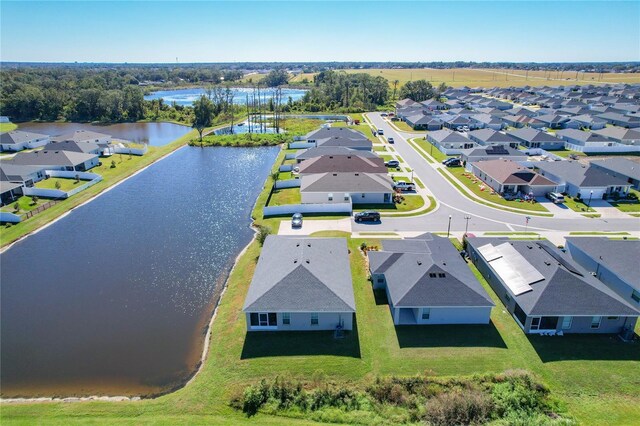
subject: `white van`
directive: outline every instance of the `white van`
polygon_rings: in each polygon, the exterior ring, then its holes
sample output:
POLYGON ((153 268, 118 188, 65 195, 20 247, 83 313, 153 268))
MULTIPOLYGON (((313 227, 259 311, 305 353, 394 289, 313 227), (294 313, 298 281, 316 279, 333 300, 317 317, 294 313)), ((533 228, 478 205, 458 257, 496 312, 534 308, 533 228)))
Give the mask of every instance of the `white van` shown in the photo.
POLYGON ((564 203, 565 202, 565 198, 564 197, 561 193, 554 192, 551 192, 547 193, 547 198, 556 204, 564 203))

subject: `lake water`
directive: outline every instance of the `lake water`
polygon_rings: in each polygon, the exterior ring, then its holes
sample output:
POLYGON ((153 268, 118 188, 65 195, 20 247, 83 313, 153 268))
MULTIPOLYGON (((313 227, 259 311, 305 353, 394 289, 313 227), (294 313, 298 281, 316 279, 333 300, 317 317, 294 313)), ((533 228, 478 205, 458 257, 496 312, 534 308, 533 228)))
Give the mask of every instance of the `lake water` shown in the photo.
MULTIPOLYGON (((191 106, 193 102, 205 93, 205 89, 201 88, 186 89, 159 91, 144 96, 145 100, 163 99, 165 103, 170 104, 174 103, 184 106, 191 106)), ((250 88, 232 88, 235 104, 246 104, 247 95, 250 100, 254 90, 250 88)), ((290 96, 294 102, 301 99, 305 94, 307 90, 282 88, 282 98, 283 102, 287 102, 290 96)), ((264 102, 265 98, 267 101, 273 97, 275 89, 263 89, 261 91, 261 97, 264 102)))
POLYGON ((158 122, 130 123, 121 123, 105 125, 101 125, 81 123, 56 122, 52 123, 29 122, 19 124, 19 130, 28 131, 54 136, 60 135, 78 130, 89 130, 111 135, 116 138, 138 143, 144 143, 153 146, 161 146, 173 141, 187 133, 192 129, 188 127, 174 123, 158 122))
POLYGON ((61 220, 18 243, 0 256, 1 299, 0 376, 2 397, 54 395, 135 395, 161 392, 179 384, 194 371, 201 354, 205 329, 212 314, 214 301, 237 254, 251 240, 250 212, 280 148, 202 148, 185 147, 87 204, 74 210, 61 220))

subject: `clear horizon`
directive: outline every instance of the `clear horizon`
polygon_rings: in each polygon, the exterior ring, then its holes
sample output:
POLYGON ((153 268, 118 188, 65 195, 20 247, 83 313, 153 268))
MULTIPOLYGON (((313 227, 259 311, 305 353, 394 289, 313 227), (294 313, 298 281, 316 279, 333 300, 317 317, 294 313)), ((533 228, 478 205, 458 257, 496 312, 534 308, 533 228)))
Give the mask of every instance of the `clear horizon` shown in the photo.
POLYGON ((174 64, 237 62, 429 62, 439 61, 571 63, 580 62, 640 62, 640 1, 577 1, 543 2, 539 1, 485 2, 481 1, 423 2, 221 2, 62 2, 8 1, 0 2, 0 61, 7 62, 174 64))

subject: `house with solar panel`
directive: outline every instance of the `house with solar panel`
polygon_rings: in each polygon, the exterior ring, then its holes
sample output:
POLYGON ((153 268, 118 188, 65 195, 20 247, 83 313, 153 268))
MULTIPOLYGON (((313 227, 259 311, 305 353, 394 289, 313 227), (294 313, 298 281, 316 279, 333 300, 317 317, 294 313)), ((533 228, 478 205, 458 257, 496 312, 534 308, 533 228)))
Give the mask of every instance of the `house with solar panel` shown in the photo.
POLYGON ((355 311, 355 304, 346 238, 305 238, 270 235, 266 239, 247 293, 243 309, 246 317, 248 331, 277 331, 352 330, 355 311))
POLYGON ((467 238, 467 251, 471 259, 524 332, 530 334, 602 333, 619 334, 626 339, 632 336, 640 311, 564 253, 547 241, 510 240, 499 238, 467 238))
POLYGON ((394 324, 399 325, 470 324, 488 324, 494 303, 470 270, 468 266, 448 239, 430 234, 425 234, 417 238, 401 240, 383 240, 382 250, 368 252, 370 274, 374 289, 383 289, 386 293, 390 311, 394 324))

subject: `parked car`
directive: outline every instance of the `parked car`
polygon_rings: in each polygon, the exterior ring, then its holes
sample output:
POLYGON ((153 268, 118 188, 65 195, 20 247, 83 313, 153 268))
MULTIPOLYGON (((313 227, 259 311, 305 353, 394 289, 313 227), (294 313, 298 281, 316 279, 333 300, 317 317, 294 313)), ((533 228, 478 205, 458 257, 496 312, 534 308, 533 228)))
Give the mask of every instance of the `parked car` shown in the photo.
POLYGON ((462 165, 462 161, 460 161, 460 158, 456 157, 450 157, 452 158, 448 158, 442 162, 442 164, 448 167, 459 167, 462 165))
POLYGON ((460 167, 462 164, 461 160, 458 158, 450 158, 443 161, 443 165, 444 165, 447 167, 460 167))
POLYGON ((463 127, 461 126, 457 126, 456 129, 457 132, 463 132, 463 127))
POLYGON ((397 160, 391 160, 387 162, 386 161, 385 166, 393 168, 398 168, 399 166, 399 161, 397 160))
POLYGON ((301 228, 303 223, 303 215, 300 213, 296 213, 294 215, 293 213, 291 224, 293 229, 294 228, 301 228))
POLYGON ((469 127, 465 125, 466 126, 462 126, 462 128, 464 132, 468 132, 470 129, 469 127))
POLYGON ((364 212, 359 212, 354 214, 354 218, 355 222, 362 222, 367 221, 372 222, 376 222, 380 221, 380 215, 378 212, 374 211, 362 211, 364 212))
POLYGON ((378 129, 377 134, 380 135, 384 135, 384 133, 383 129, 378 129))
POLYGON ((560 204, 565 202, 565 198, 564 197, 561 193, 554 192, 550 192, 546 194, 546 197, 554 203, 556 204, 560 204))
POLYGON ((394 189, 399 189, 402 191, 414 191, 415 189, 415 184, 411 182, 406 182, 402 181, 400 182, 395 182, 393 186, 394 189))
POLYGON ((381 117, 386 117, 389 115, 386 113, 381 113, 381 117))
POLYGON ((388 141, 389 144, 394 144, 394 138, 392 137, 388 137, 387 141, 388 141))

